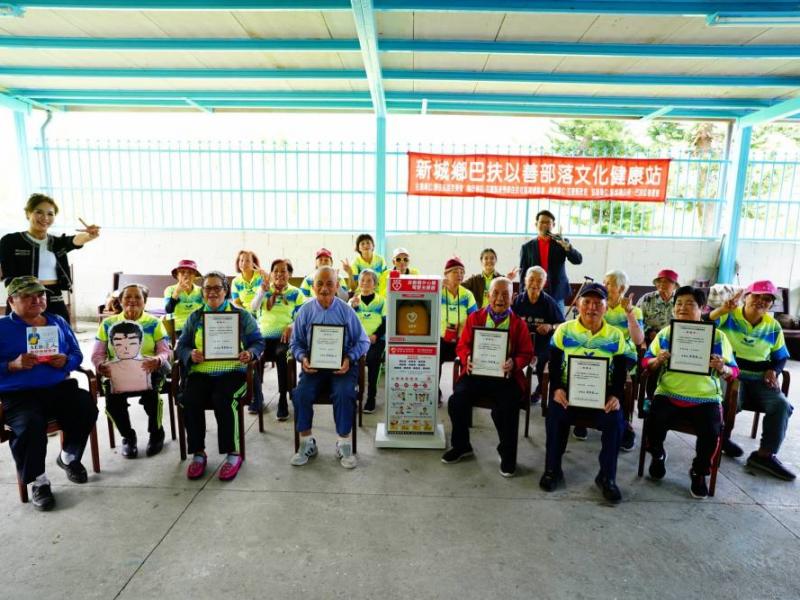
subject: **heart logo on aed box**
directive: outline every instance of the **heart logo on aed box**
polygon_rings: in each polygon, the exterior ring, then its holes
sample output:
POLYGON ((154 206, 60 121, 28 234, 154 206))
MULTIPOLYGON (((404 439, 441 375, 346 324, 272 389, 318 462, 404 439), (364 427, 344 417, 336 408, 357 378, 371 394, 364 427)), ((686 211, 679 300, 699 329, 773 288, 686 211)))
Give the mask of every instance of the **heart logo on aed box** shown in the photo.
POLYGON ((416 313, 410 312, 406 315, 408 322, 413 324, 416 320, 417 320, 418 316, 416 313))

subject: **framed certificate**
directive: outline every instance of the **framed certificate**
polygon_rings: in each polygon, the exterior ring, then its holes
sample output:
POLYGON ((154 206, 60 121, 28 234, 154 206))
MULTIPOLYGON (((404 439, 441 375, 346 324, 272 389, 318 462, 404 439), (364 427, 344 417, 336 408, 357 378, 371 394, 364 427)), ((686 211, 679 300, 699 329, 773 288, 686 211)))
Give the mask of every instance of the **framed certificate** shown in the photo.
POLYGON ((345 325, 334 325, 312 324, 309 357, 310 367, 314 369, 331 370, 337 370, 341 369, 344 356, 345 338, 345 325))
POLYGON ((715 324, 709 322, 676 320, 672 319, 670 326, 670 355, 668 365, 669 370, 683 373, 705 375, 710 375, 711 371, 709 364, 715 336, 715 324))
POLYGON ((471 375, 494 377, 505 377, 503 366, 508 357, 508 350, 509 334, 508 330, 501 330, 490 328, 477 328, 473 328, 473 339, 471 355, 472 367, 471 375))
POLYGON ((237 360, 240 352, 239 321, 240 315, 236 312, 203 312, 203 352, 205 360, 237 360))
POLYGON ((604 357, 569 355, 568 360, 568 396, 569 406, 596 409, 604 409, 607 396, 607 390, 609 359, 604 357))

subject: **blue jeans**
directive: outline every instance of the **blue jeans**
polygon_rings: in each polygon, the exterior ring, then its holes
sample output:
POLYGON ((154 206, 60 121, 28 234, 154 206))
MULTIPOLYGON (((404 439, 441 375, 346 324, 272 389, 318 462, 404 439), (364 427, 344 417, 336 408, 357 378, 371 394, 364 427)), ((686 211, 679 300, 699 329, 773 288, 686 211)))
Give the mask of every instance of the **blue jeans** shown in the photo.
POLYGON ((738 410, 742 410, 745 405, 749 408, 755 408, 764 413, 762 433, 760 446, 762 450, 767 450, 774 454, 778 453, 786 434, 789 419, 793 411, 793 407, 788 401, 780 389, 776 389, 769 386, 762 380, 740 380, 740 384, 738 400, 738 410))
POLYGON ((333 401, 333 411, 337 434, 342 437, 346 437, 351 433, 355 408, 359 366, 357 362, 350 366, 349 370, 343 375, 335 375, 330 371, 321 371, 311 374, 302 371, 299 378, 299 382, 292 395, 296 421, 296 428, 298 432, 309 431, 312 427, 314 410, 313 406, 315 401, 322 391, 328 390, 333 401))

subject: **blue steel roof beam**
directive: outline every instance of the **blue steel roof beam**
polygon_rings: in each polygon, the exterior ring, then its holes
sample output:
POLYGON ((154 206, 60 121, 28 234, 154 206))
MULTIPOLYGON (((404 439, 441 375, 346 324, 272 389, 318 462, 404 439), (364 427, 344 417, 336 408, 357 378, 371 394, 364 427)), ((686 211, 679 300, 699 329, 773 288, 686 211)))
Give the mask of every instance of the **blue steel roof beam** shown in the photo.
POLYGON ((773 121, 787 118, 800 113, 800 96, 798 96, 750 114, 744 117, 739 120, 739 126, 744 127, 756 125, 762 125, 773 121))
MULTIPOLYGON (((678 108, 756 110, 771 107, 775 103, 769 99, 749 98, 690 98, 656 97, 594 96, 492 94, 487 93, 469 94, 434 92, 386 92, 387 101, 419 103, 426 98, 434 102, 519 104, 528 105, 606 106, 643 107, 657 109, 668 104, 678 108)), ((20 89, 9 89, 8 94, 36 98, 64 99, 69 100, 81 99, 124 98, 135 99, 190 98, 198 102, 218 100, 352 100, 370 101, 370 92, 354 91, 298 91, 206 90, 109 90, 87 89, 64 90, 50 89, 20 89)))
POLYGON ((377 30, 372 0, 351 0, 354 17, 362 58, 366 73, 370 92, 375 112, 377 117, 385 117, 386 111, 386 103, 382 79, 381 67, 378 52, 377 30))
POLYGON ((380 50, 384 53, 404 53, 409 52, 432 53, 487 54, 574 56, 697 59, 775 59, 788 60, 800 58, 800 45, 768 45, 746 46, 687 44, 683 45, 663 44, 624 44, 515 41, 511 42, 479 40, 420 40, 380 39, 380 50))
MULTIPOLYGON (((721 45, 666 45, 587 43, 466 40, 426 40, 380 39, 378 51, 382 53, 403 53, 408 52, 433 53, 538 55, 693 59, 771 59, 790 60, 800 58, 800 45, 741 46, 721 45)), ((235 52, 358 52, 360 47, 358 39, 289 39, 209 38, 110 38, 15 36, 0 36, 0 48, 27 49, 115 51, 212 51, 235 52)))
MULTIPOLYGON (((624 86, 629 85, 741 87, 763 87, 800 88, 800 76, 732 76, 633 74, 572 73, 505 72, 427 70, 383 70, 383 80, 453 81, 523 83, 550 83, 624 86)), ((269 69, 230 69, 88 68, 21 66, 0 66, 0 76, 113 78, 202 79, 308 79, 331 80, 364 79, 366 74, 364 70, 308 69, 293 70, 269 69)))
POLYGON ((29 113, 30 109, 30 102, 14 96, 17 95, 0 92, 0 106, 11 110, 17 112, 29 113))
MULTIPOLYGON (((562 116, 583 116, 633 118, 642 118, 653 111, 631 108, 597 107, 530 106, 483 104, 469 104, 437 103, 429 101, 427 105, 428 112, 473 112, 507 114, 511 113, 562 116)), ((688 109, 682 109, 671 112, 668 119, 698 119, 729 120, 745 116, 746 111, 711 111, 688 109)), ((418 112, 419 106, 406 103, 396 104, 390 100, 387 104, 390 110, 397 109, 405 110, 412 109, 418 112)))
POLYGON ((352 39, 260 39, 238 38, 122 38, 51 37, 37 36, 0 36, 0 48, 25 49, 115 51, 169 51, 270 52, 356 52, 360 50, 358 40, 352 39))
MULTIPOLYGON (((314 110, 325 112, 331 110, 372 110, 371 102, 335 101, 326 102, 320 101, 275 101, 245 100, 217 100, 204 103, 203 108, 207 109, 230 108, 261 108, 286 110, 291 109, 314 110)), ((66 99, 51 99, 43 98, 54 106, 65 107, 90 106, 145 107, 159 107, 194 108, 184 99, 177 98, 145 99, 108 98, 65 100, 66 99)))
POLYGON ((62 9, 148 11, 168 10, 193 11, 323 11, 350 10, 349 0, 234 0, 224 3, 212 0, 136 0, 132 2, 125 0, 34 0, 30 1, 23 0, 11 3, 11 6, 23 9, 47 9, 51 10, 62 9))
MULTIPOLYGON (((738 12, 756 6, 759 12, 790 11, 797 9, 797 3, 789 0, 764 0, 756 3, 746 3, 739 0, 662 0, 658 2, 644 2, 637 0, 497 0, 491 2, 485 0, 375 0, 375 11, 515 12, 524 13, 582 13, 587 14, 674 15, 704 16, 719 12, 738 12)), ((153 10, 216 10, 231 11, 244 10, 289 11, 312 10, 350 10, 349 0, 234 0, 223 3, 207 0, 140 0, 133 2, 121 0, 22 0, 11 4, 16 8, 29 9, 153 10)))
POLYGON ((186 104, 201 111, 205 113, 212 113, 213 110, 189 98, 183 98, 186 104))

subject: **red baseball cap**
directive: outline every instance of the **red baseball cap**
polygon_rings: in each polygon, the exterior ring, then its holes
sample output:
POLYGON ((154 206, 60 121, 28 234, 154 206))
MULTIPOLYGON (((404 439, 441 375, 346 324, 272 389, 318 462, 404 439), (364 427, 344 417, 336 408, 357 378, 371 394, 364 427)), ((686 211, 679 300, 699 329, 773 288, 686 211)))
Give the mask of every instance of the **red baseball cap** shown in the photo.
POLYGON ((670 269, 662 269, 657 276, 653 281, 654 285, 658 279, 664 278, 673 283, 678 284, 679 282, 679 278, 678 273, 670 269))
POLYGON ((326 248, 322 247, 323 248, 319 248, 316 252, 315 259, 318 259, 322 257, 332 258, 332 254, 331 251, 326 248))
POLYGON ((745 289, 745 295, 751 294, 770 295, 776 300, 779 296, 777 288, 770 280, 760 280, 752 283, 745 289))
POLYGON ((462 260, 458 256, 454 256, 447 260, 444 268, 444 272, 446 273, 451 270, 457 268, 465 268, 462 260))

